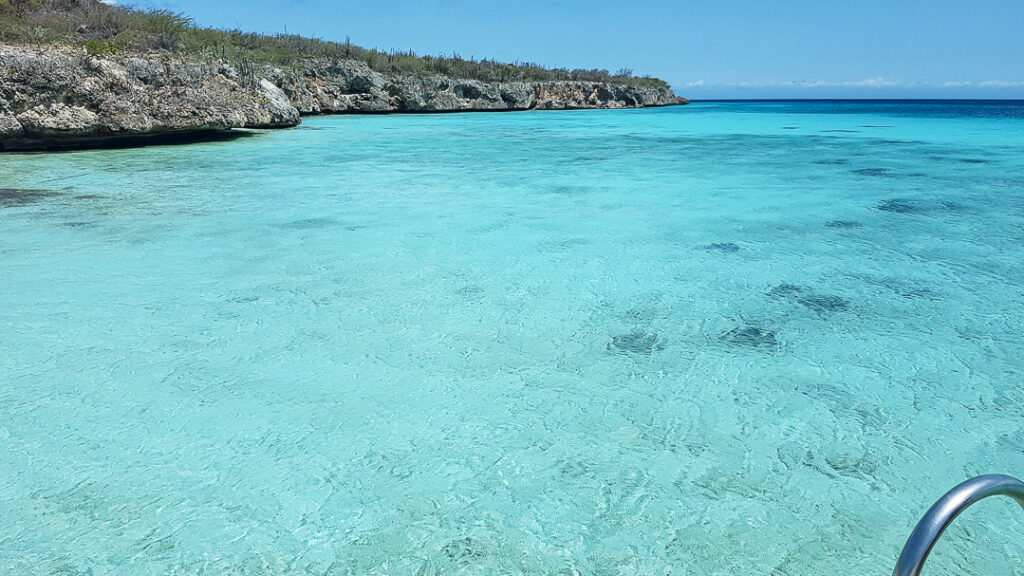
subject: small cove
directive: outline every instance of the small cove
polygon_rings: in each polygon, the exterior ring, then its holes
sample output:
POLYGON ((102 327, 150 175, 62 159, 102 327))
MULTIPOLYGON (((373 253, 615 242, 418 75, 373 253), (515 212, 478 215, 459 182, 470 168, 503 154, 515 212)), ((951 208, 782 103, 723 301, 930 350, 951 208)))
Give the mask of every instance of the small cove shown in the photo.
MULTIPOLYGON (((93 574, 735 574, 887 573, 914 523, 935 497, 968 475, 1024 470, 1020 428, 1024 412, 1024 107, 1014 113, 933 104, 696 103, 686 107, 642 110, 305 118, 303 127, 231 141, 131 149, 0 156, 0 463, 0 573, 93 574)), ((978 505, 988 522, 954 524, 929 561, 930 572, 951 572, 968 562, 980 573, 1020 573, 1019 563, 995 542, 1015 542, 1012 507, 978 505)))

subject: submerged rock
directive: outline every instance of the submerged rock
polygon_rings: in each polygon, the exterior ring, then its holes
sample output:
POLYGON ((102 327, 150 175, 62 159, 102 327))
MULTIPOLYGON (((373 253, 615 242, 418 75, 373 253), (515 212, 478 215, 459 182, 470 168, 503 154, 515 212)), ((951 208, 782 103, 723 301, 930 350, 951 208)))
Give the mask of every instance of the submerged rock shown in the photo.
POLYGON ((775 297, 789 297, 807 291, 805 287, 793 284, 783 283, 769 290, 768 295, 775 297))
POLYGON ((608 344, 608 349, 613 352, 623 354, 646 355, 650 355, 655 351, 659 351, 664 349, 664 345, 659 342, 659 338, 657 334, 634 331, 629 333, 615 336, 612 337, 612 342, 608 344))
POLYGON ((797 302, 806 307, 819 312, 836 312, 844 310, 849 307, 849 301, 842 297, 831 295, 809 295, 797 297, 797 302))
POLYGON ((848 309, 850 301, 840 296, 815 294, 810 288, 792 284, 783 283, 770 289, 766 295, 776 298, 792 298, 798 303, 803 306, 819 312, 836 312, 848 309))
POLYGON ((316 217, 297 220, 278 225, 279 228, 287 230, 301 230, 320 229, 338 226, 341 224, 339 221, 328 217, 316 217))
POLYGON ((475 560, 478 560, 484 556, 486 548, 483 543, 470 537, 450 541, 441 548, 441 552, 444 557, 453 561, 459 564, 466 564, 475 560))
POLYGON ((831 220, 833 221, 826 222, 824 226, 831 228, 844 229, 848 229, 859 228, 863 226, 862 222, 850 220, 831 220))
POLYGON ((929 288, 921 285, 911 280, 891 277, 866 275, 859 275, 854 277, 870 285, 887 289, 907 299, 923 298, 934 300, 941 300, 943 296, 929 288))
POLYGON ((905 213, 903 214, 919 213, 923 211, 918 205, 904 200, 895 199, 881 201, 874 207, 878 210, 893 213, 905 213))
POLYGON ((958 202, 948 201, 942 201, 938 203, 938 208, 943 211, 956 213, 965 212, 969 210, 967 206, 958 202))
POLYGON ((851 170, 851 173, 864 176, 891 176, 889 168, 866 168, 864 169, 859 169, 851 170))
POLYGON ((704 249, 708 251, 718 251, 728 253, 733 253, 738 252, 741 248, 740 246, 734 243, 729 242, 727 243, 714 243, 704 246, 704 249))
POLYGON ((751 326, 746 327, 737 327, 729 330, 721 334, 720 338, 722 341, 732 345, 759 348, 766 347, 775 347, 779 345, 774 332, 759 327, 751 326))
POLYGON ((39 189, 0 188, 0 207, 9 207, 24 206, 36 203, 44 198, 57 195, 57 193, 52 191, 39 189))

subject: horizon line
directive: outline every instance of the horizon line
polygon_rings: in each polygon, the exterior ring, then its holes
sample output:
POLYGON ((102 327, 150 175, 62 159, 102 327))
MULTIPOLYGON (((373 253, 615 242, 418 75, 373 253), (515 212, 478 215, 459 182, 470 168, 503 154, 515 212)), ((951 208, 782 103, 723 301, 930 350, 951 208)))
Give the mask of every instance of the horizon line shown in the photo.
POLYGON ((703 98, 695 99, 684 95, 691 103, 706 102, 788 102, 792 101, 825 102, 905 102, 909 101, 926 102, 1019 102, 1024 103, 1024 98, 944 98, 910 97, 878 98, 860 98, 852 97, 828 98, 814 97, 802 98, 798 97, 790 98, 703 98))

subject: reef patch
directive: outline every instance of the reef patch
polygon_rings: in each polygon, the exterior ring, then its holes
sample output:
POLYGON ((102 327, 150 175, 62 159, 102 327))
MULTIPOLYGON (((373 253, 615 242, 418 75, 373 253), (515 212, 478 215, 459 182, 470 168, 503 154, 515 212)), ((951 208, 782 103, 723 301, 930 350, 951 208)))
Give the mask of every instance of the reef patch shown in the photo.
POLYGON ((886 168, 865 168, 861 169, 856 169, 849 171, 853 174, 864 176, 883 177, 891 177, 892 175, 890 169, 886 168))
POLYGON ((614 353, 630 355, 637 355, 650 356, 653 352, 664 350, 665 346, 660 340, 658 334, 639 331, 632 331, 632 332, 611 337, 612 341, 607 346, 608 350, 614 353))
POLYGON ((37 203, 43 199, 49 197, 57 196, 59 194, 50 190, 36 189, 8 188, 0 188, 0 207, 14 207, 25 206, 37 203))
POLYGON ((861 222, 852 220, 833 220, 825 223, 825 227, 840 229, 851 229, 860 228, 864 225, 861 222))
POLYGON ((807 295, 805 296, 800 296, 796 299, 798 303, 814 311, 831 313, 845 310, 849 307, 850 301, 839 296, 831 295, 807 295))
POLYGON ((339 225, 340 222, 332 218, 320 217, 318 218, 312 218, 302 219, 282 224, 277 227, 288 230, 323 229, 339 225))
POLYGON ((734 243, 728 242, 726 243, 714 243, 703 246, 703 249, 707 251, 716 251, 728 253, 734 253, 740 251, 741 247, 734 243))
POLYGON ((922 213, 924 210, 918 205, 909 201, 900 199, 881 200, 875 207, 877 210, 891 213, 910 214, 922 213))
POLYGON ((462 565, 466 565, 472 562, 482 559, 485 555, 482 543, 470 537, 450 541, 442 547, 441 552, 444 557, 457 564, 462 565))
POLYGON ((782 283, 772 288, 768 293, 769 296, 778 297, 787 297, 806 292, 808 289, 802 286, 786 283, 782 283))
POLYGON ((720 340, 731 345, 755 348, 778 347, 778 341, 773 331, 754 326, 746 326, 744 327, 736 327, 726 331, 720 335, 720 340))
POLYGON ((843 311, 849 308, 851 304, 849 300, 840 296, 827 294, 815 294, 811 288, 793 284, 783 283, 770 289, 766 294, 770 297, 778 299, 792 298, 797 303, 805 307, 820 313, 831 313, 843 311))

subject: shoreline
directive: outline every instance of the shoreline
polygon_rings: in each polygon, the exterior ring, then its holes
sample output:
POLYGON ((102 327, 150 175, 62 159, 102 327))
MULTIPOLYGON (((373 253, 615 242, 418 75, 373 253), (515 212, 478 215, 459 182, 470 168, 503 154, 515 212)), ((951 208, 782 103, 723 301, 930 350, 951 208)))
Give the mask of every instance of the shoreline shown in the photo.
MULTIPOLYGON (((26 146, 19 148, 0 148, 0 155, 56 154, 95 150, 112 150, 174 145, 184 145, 241 140, 271 132, 288 130, 302 126, 301 122, 293 126, 270 128, 232 128, 209 130, 184 131, 180 132, 106 136, 93 137, 80 141, 76 139, 66 139, 55 145, 26 146)), ((389 116, 424 116, 468 114, 516 114, 536 112, 589 112, 619 110, 637 110, 676 107, 688 104, 667 104, 625 108, 581 108, 554 110, 548 109, 508 109, 412 111, 362 112, 331 112, 302 114, 301 118, 351 117, 362 116, 376 117, 389 116)))
POLYGON ((489 82, 434 76, 384 76, 358 61, 309 59, 287 69, 270 67, 236 69, 230 62, 187 57, 168 53, 141 53, 97 56, 75 48, 52 46, 40 47, 0 44, 0 152, 36 152, 129 147, 219 139, 235 129, 282 129, 300 125, 302 117, 326 115, 437 114, 464 112, 504 112, 541 110, 620 109, 672 106, 690 103, 666 87, 581 81, 489 82))
POLYGON ((411 116, 420 115, 445 115, 465 113, 484 113, 489 114, 543 112, 570 112, 593 111, 636 110, 684 106, 694 103, 692 100, 684 103, 660 104, 614 108, 603 107, 571 108, 532 108, 522 109, 518 108, 500 109, 491 108, 473 109, 427 110, 405 110, 371 111, 318 112, 300 113, 300 118, 312 118, 330 116, 390 116, 407 115, 411 116))

